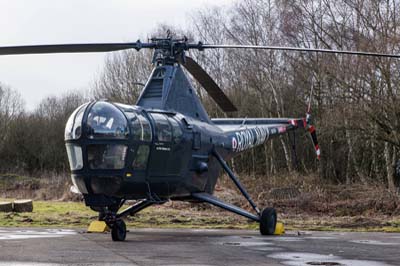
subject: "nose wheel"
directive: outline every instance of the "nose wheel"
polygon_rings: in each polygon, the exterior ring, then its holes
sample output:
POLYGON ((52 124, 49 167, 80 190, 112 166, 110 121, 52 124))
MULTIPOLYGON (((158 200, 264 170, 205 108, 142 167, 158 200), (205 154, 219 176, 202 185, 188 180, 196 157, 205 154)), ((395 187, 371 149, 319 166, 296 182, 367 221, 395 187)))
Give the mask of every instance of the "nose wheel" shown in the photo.
POLYGON ((99 211, 99 221, 104 221, 111 230, 112 241, 124 241, 126 238, 126 233, 127 231, 125 223, 122 218, 128 215, 133 215, 138 212, 154 204, 162 204, 166 201, 155 201, 152 199, 144 199, 118 213, 118 209, 121 207, 125 200, 121 200, 122 204, 121 202, 118 206, 110 206, 112 207, 107 206, 102 208, 100 207, 93 210, 99 211))
POLYGON ((262 212, 260 216, 260 223, 259 227, 261 235, 273 235, 275 231, 277 222, 277 214, 275 209, 273 208, 265 208, 262 212))
POLYGON ((112 228, 111 232, 112 240, 115 241, 124 241, 126 238, 126 226, 125 222, 121 219, 117 219, 113 225, 112 228))

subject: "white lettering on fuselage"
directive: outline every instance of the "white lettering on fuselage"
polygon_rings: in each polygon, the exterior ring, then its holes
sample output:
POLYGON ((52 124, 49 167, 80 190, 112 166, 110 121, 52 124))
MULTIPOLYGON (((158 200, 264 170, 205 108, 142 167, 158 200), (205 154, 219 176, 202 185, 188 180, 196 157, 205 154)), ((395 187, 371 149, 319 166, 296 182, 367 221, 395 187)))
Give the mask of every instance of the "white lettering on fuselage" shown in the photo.
POLYGON ((250 129, 246 129, 238 132, 235 132, 235 143, 236 145, 232 147, 233 151, 240 152, 253 147, 264 143, 268 139, 269 135, 269 128, 265 126, 258 126, 260 127, 255 127, 250 129))
POLYGON ((156 147, 156 150, 161 151, 169 151, 172 150, 168 147, 156 147))

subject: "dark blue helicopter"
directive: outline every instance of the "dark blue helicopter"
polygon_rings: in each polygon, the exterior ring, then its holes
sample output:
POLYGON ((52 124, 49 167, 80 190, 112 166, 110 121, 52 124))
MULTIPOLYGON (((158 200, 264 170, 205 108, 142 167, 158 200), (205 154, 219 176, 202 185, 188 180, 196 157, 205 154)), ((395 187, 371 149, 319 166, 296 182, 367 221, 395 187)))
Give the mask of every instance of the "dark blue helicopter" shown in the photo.
POLYGON ((201 43, 190 43, 185 39, 151 39, 151 42, 80 44, 68 44, 0 47, 0 55, 23 54, 99 52, 149 48, 154 50, 153 64, 154 68, 135 106, 105 101, 94 101, 78 107, 69 118, 65 130, 65 140, 74 186, 83 194, 86 205, 99 213, 99 219, 105 221, 112 230, 112 240, 123 241, 126 237, 126 226, 122 218, 128 215, 132 215, 154 204, 162 204, 169 200, 179 200, 195 202, 206 202, 259 222, 261 235, 271 235, 275 231, 277 216, 275 209, 271 208, 259 209, 226 162, 241 152, 263 144, 271 138, 299 129, 307 130, 310 134, 318 157, 320 153, 314 126, 310 122, 310 107, 304 118, 237 118, 211 119, 208 115, 195 92, 182 66, 199 82, 225 113, 235 111, 236 108, 220 88, 199 64, 184 54, 190 49, 200 50, 217 48, 236 49, 262 49, 351 54, 373 56, 400 57, 396 55, 350 51, 267 46, 237 45, 208 45, 201 43), (235 184, 254 210, 255 214, 233 205, 224 202, 212 195, 221 171, 225 171, 235 184), (136 204, 118 212, 126 200, 137 200, 136 204))

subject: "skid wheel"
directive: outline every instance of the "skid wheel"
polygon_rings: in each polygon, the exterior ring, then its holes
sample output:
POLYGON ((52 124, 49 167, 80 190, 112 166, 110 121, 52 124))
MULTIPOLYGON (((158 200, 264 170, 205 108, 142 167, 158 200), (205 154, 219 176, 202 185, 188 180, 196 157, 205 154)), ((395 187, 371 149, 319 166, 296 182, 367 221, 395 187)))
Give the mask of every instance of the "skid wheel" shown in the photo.
POLYGON ((260 218, 260 227, 259 225, 261 235, 273 235, 275 231, 277 220, 277 214, 275 209, 273 208, 265 208, 262 212, 260 218))
POLYGON ((114 241, 124 241, 126 237, 126 226, 125 222, 121 219, 117 219, 112 227, 111 233, 113 242, 114 241))

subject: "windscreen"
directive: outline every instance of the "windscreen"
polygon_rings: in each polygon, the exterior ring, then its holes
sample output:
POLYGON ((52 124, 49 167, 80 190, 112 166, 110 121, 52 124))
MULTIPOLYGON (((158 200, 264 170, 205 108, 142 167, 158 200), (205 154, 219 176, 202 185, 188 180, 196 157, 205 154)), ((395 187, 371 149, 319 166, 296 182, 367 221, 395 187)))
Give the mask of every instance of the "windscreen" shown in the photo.
POLYGON ((122 139, 127 138, 129 132, 126 118, 120 110, 115 106, 110 103, 100 101, 94 104, 91 108, 87 119, 88 137, 93 139, 94 138, 113 138, 122 139))

